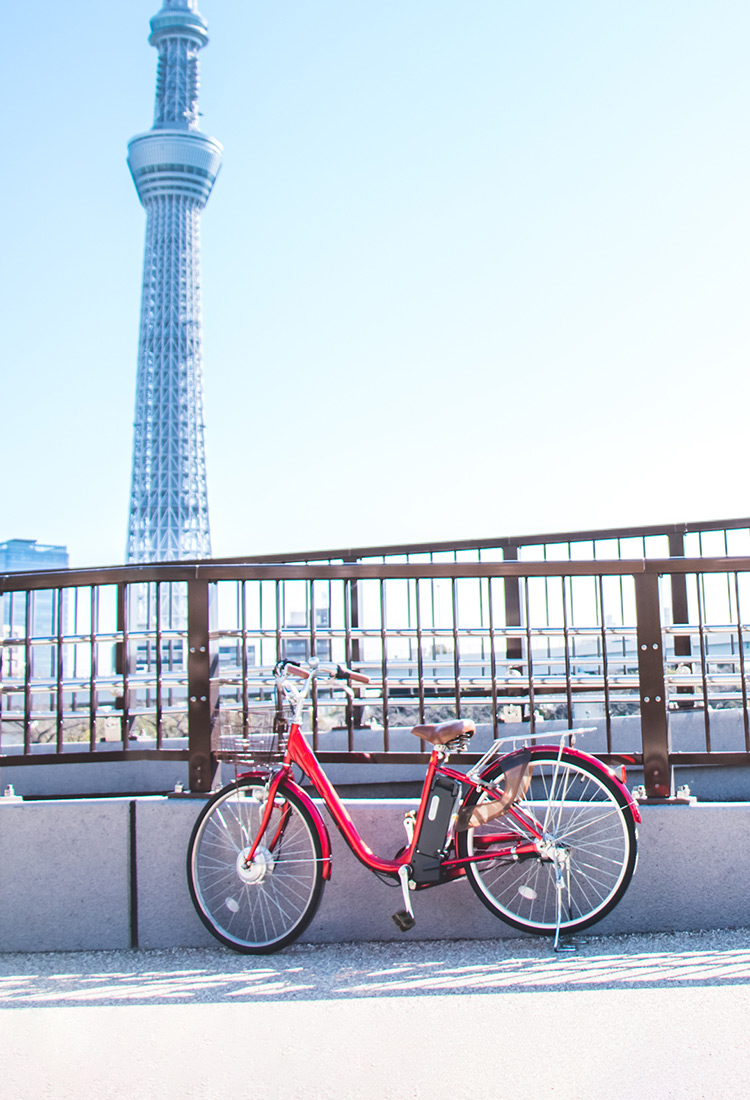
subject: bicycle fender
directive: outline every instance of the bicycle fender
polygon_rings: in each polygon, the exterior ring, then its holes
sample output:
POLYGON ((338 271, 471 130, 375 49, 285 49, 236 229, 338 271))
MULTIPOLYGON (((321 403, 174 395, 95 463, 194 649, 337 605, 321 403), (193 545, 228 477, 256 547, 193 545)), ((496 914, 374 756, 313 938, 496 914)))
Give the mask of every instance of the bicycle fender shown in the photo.
POLYGON ((278 784, 281 789, 290 789, 304 805, 312 818, 319 836, 322 852, 322 863, 323 877, 325 881, 330 880, 332 872, 332 856, 330 838, 326 825, 317 807, 307 793, 297 784, 293 780, 287 779, 278 784))
MULTIPOLYGON (((593 764, 602 770, 615 785, 621 794, 636 824, 641 825, 641 812, 638 804, 628 789, 615 772, 602 760, 586 752, 582 752, 578 749, 565 749, 565 754, 568 759, 572 758, 580 760, 584 760, 589 764, 593 764)), ((543 751, 548 751, 556 746, 550 745, 533 745, 524 750, 531 754, 530 758, 532 763, 536 755, 543 751)), ((481 775, 485 776, 492 772, 497 766, 500 761, 494 760, 481 775)))
MULTIPOLYGON (((636 823, 641 823, 642 819, 640 809, 631 792, 621 781, 615 772, 605 763, 596 757, 573 748, 565 748, 566 757, 574 757, 594 764, 606 772, 624 797, 636 823)), ((550 746, 534 746, 530 750, 533 756, 537 749, 547 748, 550 746)))

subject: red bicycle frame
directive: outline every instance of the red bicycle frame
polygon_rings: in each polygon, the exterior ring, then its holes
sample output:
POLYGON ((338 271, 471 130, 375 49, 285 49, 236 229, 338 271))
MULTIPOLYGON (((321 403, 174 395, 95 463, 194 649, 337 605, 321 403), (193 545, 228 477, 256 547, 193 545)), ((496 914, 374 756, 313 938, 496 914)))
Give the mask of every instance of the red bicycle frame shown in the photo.
MULTIPOLYGON (((292 778, 291 767, 295 763, 310 780, 326 806, 340 832, 354 855, 372 871, 394 876, 414 859, 433 781, 437 774, 459 782, 463 788, 476 787, 477 783, 466 775, 441 763, 441 751, 435 748, 430 755, 411 841, 395 859, 385 859, 375 854, 362 838, 338 793, 321 766, 297 724, 292 723, 283 764, 269 778, 267 800, 257 835, 247 854, 246 861, 249 866, 270 820, 277 791, 283 786, 292 787, 298 797, 302 797, 316 822, 323 847, 325 878, 331 878, 330 840, 323 821, 314 804, 292 778)), ((528 842, 519 842, 518 833, 499 833, 481 838, 481 848, 493 847, 491 855, 481 853, 465 858, 446 858, 442 865, 450 879, 462 874, 465 863, 482 861, 503 854, 496 845, 505 843, 514 856, 532 855, 537 853, 536 841, 542 839, 542 830, 534 819, 514 805, 505 812, 518 823, 531 838, 528 842)), ((283 818, 276 831, 283 832, 283 818)), ((250 770, 242 776, 257 774, 250 770)))

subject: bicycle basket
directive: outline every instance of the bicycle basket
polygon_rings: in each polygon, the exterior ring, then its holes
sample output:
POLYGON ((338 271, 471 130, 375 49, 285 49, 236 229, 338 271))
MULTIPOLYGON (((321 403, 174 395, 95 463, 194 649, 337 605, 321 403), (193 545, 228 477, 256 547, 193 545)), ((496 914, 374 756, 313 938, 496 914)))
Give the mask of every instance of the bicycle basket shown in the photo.
POLYGON ((246 724, 241 713, 233 712, 222 714, 218 748, 215 753, 217 760, 234 764, 269 764, 283 760, 291 721, 291 708, 285 707, 278 709, 271 707, 248 708, 246 724), (230 732, 234 724, 236 719, 237 732, 230 732))

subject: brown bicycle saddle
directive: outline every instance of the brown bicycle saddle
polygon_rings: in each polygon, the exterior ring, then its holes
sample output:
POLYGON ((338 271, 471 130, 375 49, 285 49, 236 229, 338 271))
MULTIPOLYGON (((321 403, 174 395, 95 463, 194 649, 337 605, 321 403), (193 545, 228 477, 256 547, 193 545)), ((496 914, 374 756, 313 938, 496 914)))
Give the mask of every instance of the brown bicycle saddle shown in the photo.
POLYGON ((461 737, 470 738, 475 732, 475 723, 470 720, 455 719, 437 724, 427 725, 418 725, 412 728, 411 732, 421 739, 435 745, 442 745, 461 737))

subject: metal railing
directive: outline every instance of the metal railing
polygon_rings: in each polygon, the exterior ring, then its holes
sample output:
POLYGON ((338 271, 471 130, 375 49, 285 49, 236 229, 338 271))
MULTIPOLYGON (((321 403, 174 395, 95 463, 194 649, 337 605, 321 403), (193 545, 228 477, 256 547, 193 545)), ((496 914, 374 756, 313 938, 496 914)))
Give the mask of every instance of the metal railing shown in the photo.
MULTIPOLYGON (((379 548, 383 553, 329 552, 327 561, 231 563, 201 562, 43 573, 16 573, 0 577, 3 636, 0 642, 0 765, 90 760, 188 759, 191 790, 210 790, 215 762, 212 752, 218 727, 242 730, 251 707, 274 704, 273 666, 280 657, 339 661, 367 671, 372 684, 346 705, 320 691, 313 702, 312 734, 323 761, 417 762, 423 754, 403 750, 402 728, 459 713, 495 733, 521 725, 532 736, 561 726, 594 725, 600 734, 597 754, 642 766, 648 795, 668 797, 674 765, 750 763, 747 644, 750 639, 750 556, 674 557, 619 559, 558 553, 560 546, 575 547, 582 541, 561 535, 556 544, 531 540, 500 548, 464 545, 447 553, 440 547, 379 548), (337 730, 335 752, 322 735, 337 730), (38 756, 35 745, 47 741, 52 750, 38 756), (543 549, 528 561, 532 545, 543 549), (690 727, 691 743, 679 732, 690 727)), ((617 535, 621 546, 634 537, 681 550, 693 534, 685 528, 617 535)), ((733 538, 750 540, 750 520, 714 525, 727 551, 733 538)), ((707 542, 709 524, 693 533, 707 542)), ((612 542, 600 531, 592 542, 612 542)))

